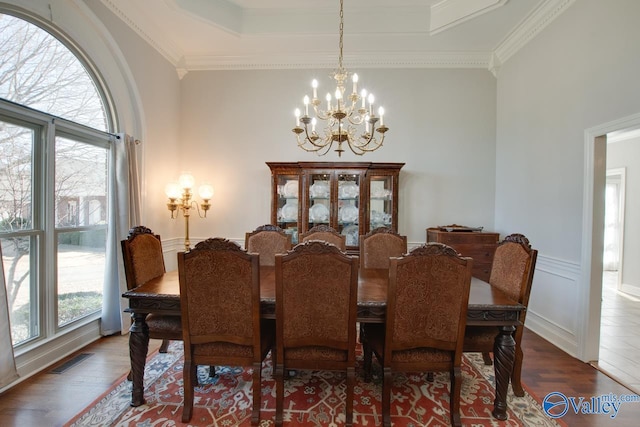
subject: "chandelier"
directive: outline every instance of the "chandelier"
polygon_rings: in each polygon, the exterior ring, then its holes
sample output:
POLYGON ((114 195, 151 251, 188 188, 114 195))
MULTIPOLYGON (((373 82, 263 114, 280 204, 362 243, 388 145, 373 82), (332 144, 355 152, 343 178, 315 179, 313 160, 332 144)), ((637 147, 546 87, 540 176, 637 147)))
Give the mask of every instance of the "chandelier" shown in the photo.
POLYGON ((385 134, 388 130, 383 121, 384 107, 379 107, 377 117, 373 107, 375 99, 373 95, 364 89, 358 95, 358 75, 354 73, 351 78, 353 85, 352 94, 346 94, 345 81, 350 75, 343 66, 343 0, 340 0, 339 52, 338 68, 332 73, 336 83, 336 89, 333 96, 328 92, 326 96, 326 111, 322 106, 323 102, 317 97, 318 82, 314 79, 312 83, 312 99, 308 95, 304 95, 304 116, 299 109, 295 109, 296 127, 292 129, 296 136, 298 146, 308 152, 314 152, 320 156, 328 153, 334 142, 338 143, 335 149, 339 157, 344 152, 343 143, 355 154, 359 155, 376 150, 382 146, 385 134), (324 121, 324 130, 322 136, 315 130, 319 120, 324 121), (309 104, 311 104, 315 117, 309 117, 309 104), (375 131, 380 135, 375 137, 375 131))

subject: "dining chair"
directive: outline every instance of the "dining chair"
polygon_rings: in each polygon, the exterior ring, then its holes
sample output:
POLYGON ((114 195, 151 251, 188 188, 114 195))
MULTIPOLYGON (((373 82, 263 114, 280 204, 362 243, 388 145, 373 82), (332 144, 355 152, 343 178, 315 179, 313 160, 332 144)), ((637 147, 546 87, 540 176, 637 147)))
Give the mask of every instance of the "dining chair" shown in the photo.
POLYGON ((258 253, 260 256, 260 266, 275 266, 275 255, 279 253, 285 253, 292 248, 292 236, 285 233, 283 229, 275 225, 267 224, 254 229, 254 231, 246 233, 245 238, 245 249, 250 253, 258 253))
POLYGON ((310 240, 321 240, 333 244, 339 248, 343 253, 346 249, 346 236, 339 233, 333 228, 325 224, 321 224, 313 227, 305 233, 301 234, 301 241, 304 242, 310 240))
POLYGON ((398 257, 407 253, 407 238, 386 227, 379 227, 360 237, 360 256, 361 268, 389 268, 389 257, 398 257))
POLYGON ((334 245, 319 240, 311 240, 297 245, 286 254, 276 254, 276 336, 277 360, 275 373, 276 383, 276 425, 281 426, 283 421, 284 389, 284 373, 290 369, 299 370, 338 370, 346 372, 346 425, 351 427, 353 419, 353 404, 355 377, 356 318, 357 310, 358 256, 348 256, 334 245))
POLYGON ((275 344, 275 325, 273 321, 260 321, 260 285, 259 258, 257 254, 248 254, 234 242, 220 238, 210 238, 197 244, 191 251, 178 253, 178 263, 184 347, 184 401, 182 421, 187 422, 192 418, 194 387, 197 383, 197 364, 250 367, 253 371, 253 401, 251 425, 259 425, 261 390, 261 372, 262 362, 275 344))
MULTIPOLYGON (((512 234, 507 236, 499 243, 494 256, 489 283, 502 291, 513 300, 527 307, 531 290, 537 257, 537 250, 532 249, 528 239, 523 234, 512 234)), ((464 345, 464 352, 482 352, 486 364, 492 364, 489 353, 493 351, 495 339, 498 332, 497 327, 483 326, 467 326, 464 345)), ((514 364, 511 379, 513 391, 516 396, 525 396, 521 381, 523 354, 521 344, 527 309, 521 313, 521 324, 517 326, 513 336, 516 344, 514 364)))
MULTIPOLYGON (((165 274, 165 267, 160 236, 147 227, 141 225, 130 228, 127 239, 121 241, 121 247, 123 256, 125 276, 128 290, 138 287, 151 280, 165 274)), ((180 316, 158 314, 149 314, 146 318, 146 323, 149 329, 149 337, 153 339, 162 339, 160 350, 161 354, 166 352, 170 340, 182 340, 182 332, 180 316)))
POLYGON ((391 426, 390 416, 392 380, 394 372, 421 372, 448 371, 450 376, 450 409, 451 423, 455 426, 460 426, 461 364, 471 278, 472 259, 460 256, 451 247, 438 243, 428 243, 414 249, 405 256, 391 259, 390 263, 386 319, 384 324, 363 324, 361 340, 363 344, 365 377, 370 378, 373 353, 383 366, 382 414, 384 426, 391 426))

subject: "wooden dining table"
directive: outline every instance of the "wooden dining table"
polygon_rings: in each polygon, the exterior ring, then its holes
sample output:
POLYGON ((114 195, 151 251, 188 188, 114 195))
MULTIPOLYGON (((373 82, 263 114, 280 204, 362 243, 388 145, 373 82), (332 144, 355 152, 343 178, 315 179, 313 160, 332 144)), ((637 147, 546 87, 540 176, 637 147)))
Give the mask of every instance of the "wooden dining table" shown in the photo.
MULTIPOLYGON (((472 278, 467 317, 467 325, 496 326, 496 337, 494 347, 495 395, 493 415, 496 419, 503 420, 507 419, 507 407, 506 398, 515 356, 515 343, 512 334, 520 323, 520 318, 526 307, 510 299, 503 293, 486 282, 476 278, 472 278)), ((123 294, 129 301, 129 308, 125 310, 131 313, 132 319, 129 342, 131 362, 132 395, 131 406, 138 406, 144 403, 144 389, 143 380, 149 342, 149 332, 144 318, 150 313, 180 315, 180 299, 178 271, 171 271, 123 294)), ((388 278, 388 269, 359 269, 358 300, 358 322, 367 323, 383 323, 385 318, 388 278)), ((275 269, 271 267, 261 267, 260 276, 261 308, 261 317, 275 319, 275 269)))

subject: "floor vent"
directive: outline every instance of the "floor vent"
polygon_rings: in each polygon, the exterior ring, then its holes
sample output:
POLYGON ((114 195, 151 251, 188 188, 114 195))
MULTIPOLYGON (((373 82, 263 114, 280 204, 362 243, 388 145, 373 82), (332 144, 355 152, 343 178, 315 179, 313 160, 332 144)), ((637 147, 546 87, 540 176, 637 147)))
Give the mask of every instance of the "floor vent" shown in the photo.
POLYGON ((76 365, 90 356, 94 353, 80 353, 67 361, 57 366, 50 371, 50 373, 55 374, 61 374, 76 365))

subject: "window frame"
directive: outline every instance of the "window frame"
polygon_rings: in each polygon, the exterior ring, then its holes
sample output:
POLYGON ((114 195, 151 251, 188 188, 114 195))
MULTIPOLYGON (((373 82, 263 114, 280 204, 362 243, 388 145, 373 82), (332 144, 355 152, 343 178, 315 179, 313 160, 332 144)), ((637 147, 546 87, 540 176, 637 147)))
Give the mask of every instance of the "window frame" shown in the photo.
MULTIPOLYGON (((112 152, 115 135, 95 129, 17 104, 0 97, 0 120, 34 130, 32 161, 32 229, 0 233, 0 237, 30 237, 31 244, 36 243, 35 247, 30 250, 30 267, 37 270, 30 273, 30 293, 36 299, 29 302, 32 304, 31 323, 36 312, 38 316, 36 329, 38 334, 14 346, 14 353, 18 356, 54 337, 101 318, 100 310, 58 326, 57 239, 60 232, 91 230, 102 228, 108 229, 112 225, 108 223, 96 226, 68 227, 57 228, 55 224, 55 136, 71 138, 107 150, 107 200, 110 199, 110 178, 113 172, 112 152)), ((107 201, 107 210, 112 209, 107 201)), ((29 328, 34 328, 33 322, 29 328)))

